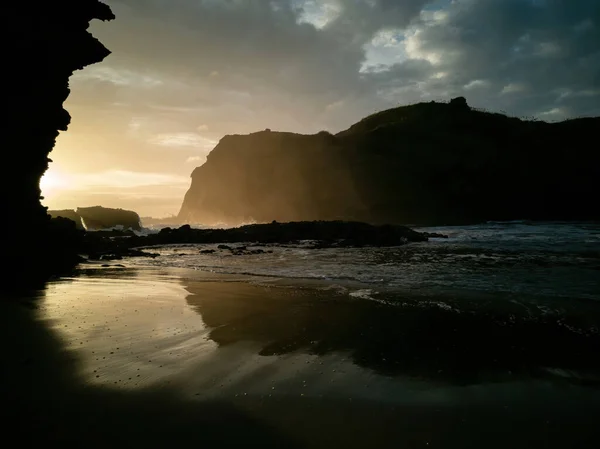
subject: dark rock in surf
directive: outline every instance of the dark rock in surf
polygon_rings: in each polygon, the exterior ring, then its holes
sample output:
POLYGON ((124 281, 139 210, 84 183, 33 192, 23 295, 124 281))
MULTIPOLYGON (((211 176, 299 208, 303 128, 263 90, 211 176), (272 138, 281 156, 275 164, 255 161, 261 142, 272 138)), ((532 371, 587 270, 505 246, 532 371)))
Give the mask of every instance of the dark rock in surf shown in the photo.
POLYGON ((347 247, 368 246, 397 246, 412 242, 427 241, 427 237, 423 234, 406 227, 398 225, 388 225, 378 226, 356 222, 329 221, 316 221, 314 222, 300 222, 259 224, 247 225, 236 228, 224 229, 194 229, 187 225, 176 229, 164 229, 157 234, 134 238, 130 242, 139 246, 147 246, 165 244, 190 243, 206 244, 213 243, 220 243, 217 249, 222 250, 242 252, 247 251, 248 246, 231 247, 231 243, 278 244, 296 244, 300 241, 306 240, 315 241, 327 246, 343 246, 347 247))

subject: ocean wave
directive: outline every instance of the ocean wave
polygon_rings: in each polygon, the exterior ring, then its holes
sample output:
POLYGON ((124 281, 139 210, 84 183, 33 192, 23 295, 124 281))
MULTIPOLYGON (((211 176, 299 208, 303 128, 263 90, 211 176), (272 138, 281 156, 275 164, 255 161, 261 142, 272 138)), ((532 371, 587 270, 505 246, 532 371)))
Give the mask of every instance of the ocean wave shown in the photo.
POLYGON ((155 248, 161 256, 151 260, 141 260, 134 262, 166 267, 188 268, 204 272, 290 279, 320 280, 325 282, 362 285, 364 289, 421 291, 434 293, 442 291, 473 292, 519 296, 526 295, 600 300, 600 287, 597 280, 600 269, 600 227, 587 224, 551 225, 516 226, 509 231, 499 231, 495 225, 483 225, 434 229, 456 237, 446 240, 415 243, 395 248, 346 248, 308 249, 306 241, 295 245, 256 245, 273 252, 256 255, 235 255, 218 249, 217 245, 168 245, 155 248), (200 254, 201 249, 213 249, 214 254, 200 254))
POLYGON ((373 300, 373 290, 369 289, 362 289, 354 291, 353 291, 349 293, 349 296, 353 298, 372 300, 373 300))

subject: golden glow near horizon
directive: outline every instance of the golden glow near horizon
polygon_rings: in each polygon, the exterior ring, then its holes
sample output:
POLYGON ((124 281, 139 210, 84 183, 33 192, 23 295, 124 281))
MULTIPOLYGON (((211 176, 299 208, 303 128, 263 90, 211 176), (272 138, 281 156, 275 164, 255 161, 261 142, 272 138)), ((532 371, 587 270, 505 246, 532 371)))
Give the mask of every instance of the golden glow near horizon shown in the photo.
POLYGON ((54 170, 48 170, 40 180, 40 187, 45 197, 55 197, 61 189, 67 187, 66 181, 62 175, 58 171, 54 170))
POLYGON ((66 174, 57 167, 51 167, 40 180, 40 187, 44 198, 43 202, 50 210, 63 209, 74 209, 81 207, 100 205, 107 207, 123 208, 134 210, 143 216, 165 217, 177 214, 182 199, 190 183, 189 178, 166 174, 156 173, 133 172, 124 170, 112 169, 94 173, 72 173, 66 174), (143 202, 150 202, 151 208, 144 207, 143 202))

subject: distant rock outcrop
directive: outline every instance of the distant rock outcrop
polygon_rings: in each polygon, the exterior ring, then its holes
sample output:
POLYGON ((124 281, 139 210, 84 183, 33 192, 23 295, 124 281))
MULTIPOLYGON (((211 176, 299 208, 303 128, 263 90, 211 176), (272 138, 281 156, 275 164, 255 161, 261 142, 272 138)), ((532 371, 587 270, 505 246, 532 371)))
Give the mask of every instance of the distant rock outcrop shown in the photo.
MULTIPOLYGON (((313 247, 325 248, 334 247, 361 247, 365 246, 378 247, 399 246, 411 242, 423 242, 428 241, 428 236, 404 226, 396 225, 388 225, 374 226, 366 223, 337 221, 313 221, 309 222, 270 223, 246 225, 237 228, 223 229, 195 229, 188 225, 184 225, 176 229, 164 228, 157 234, 152 234, 145 237, 131 240, 138 246, 145 246, 165 244, 194 243, 241 243, 248 242, 264 244, 287 244, 302 241, 313 241, 313 247)), ((219 249, 232 249, 223 244, 219 249)))
POLYGON ((2 270, 8 278, 15 279, 15 274, 32 280, 38 272, 41 277, 75 260, 75 251, 69 249, 77 240, 76 233, 70 237, 62 224, 58 226, 62 232, 55 233, 57 225, 53 224, 44 207, 40 203, 39 180, 48 167, 48 156, 60 131, 67 130, 71 116, 62 106, 69 94, 69 78, 75 71, 104 59, 110 52, 87 31, 91 19, 112 20, 114 16, 109 7, 97 0, 31 0, 3 2, 2 11, 3 20, 0 28, 3 68, 1 75, 3 94, 2 142, 7 163, 1 177, 2 207, 7 213, 1 221, 0 234, 10 236, 3 245, 2 252, 16 272, 2 270))
POLYGON ((94 230, 101 230, 114 228, 120 226, 124 229, 141 230, 140 217, 136 212, 127 210, 106 208, 99 206, 80 208, 76 210, 62 210, 48 211, 52 217, 62 217, 74 221, 79 229, 94 230))
POLYGON ((125 229, 141 230, 140 217, 136 212, 127 210, 106 208, 99 206, 94 207, 78 208, 76 211, 81 218, 86 229, 91 230, 107 229, 121 226, 125 229))
POLYGON ((534 220, 580 220, 600 218, 600 212, 595 206, 595 192, 600 191, 600 153, 587 142, 595 142, 600 118, 585 118, 550 124, 539 121, 526 121, 471 108, 461 96, 447 103, 423 103, 387 110, 368 117, 337 135, 322 132, 315 135, 305 135, 268 131, 224 137, 209 155, 205 164, 193 170, 191 187, 187 193, 179 214, 180 221, 206 224, 314 220, 353 220, 374 223, 435 224, 468 223, 489 220, 529 219, 534 220))
POLYGON ((77 229, 80 230, 84 230, 85 228, 82 222, 81 217, 75 210, 65 209, 67 210, 48 210, 49 215, 53 218, 63 218, 68 219, 74 222, 77 229))

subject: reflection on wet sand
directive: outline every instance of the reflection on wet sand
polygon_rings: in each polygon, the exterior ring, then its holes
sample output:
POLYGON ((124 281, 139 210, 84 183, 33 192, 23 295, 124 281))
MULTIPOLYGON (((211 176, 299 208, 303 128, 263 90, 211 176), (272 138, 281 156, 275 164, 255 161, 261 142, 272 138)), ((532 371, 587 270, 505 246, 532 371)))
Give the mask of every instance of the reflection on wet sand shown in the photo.
POLYGON ((431 380, 457 385, 467 385, 493 381, 513 381, 521 379, 544 378, 576 383, 600 384, 600 361, 597 356, 600 340, 598 329, 600 310, 595 304, 581 304, 557 310, 558 315, 511 302, 492 304, 481 299, 452 303, 446 299, 444 303, 424 298, 395 300, 386 303, 349 298, 347 293, 339 294, 311 289, 262 287, 238 283, 190 283, 186 288, 190 293, 187 302, 201 314, 204 322, 211 330, 208 336, 221 346, 247 341, 256 342, 260 355, 279 355, 297 352, 321 356, 336 352, 346 353, 356 365, 374 370, 379 374, 431 380))
POLYGON ((482 326, 464 317, 407 307, 403 315, 395 308, 311 289, 260 287, 237 282, 204 282, 175 271, 148 269, 84 269, 78 277, 52 282, 34 299, 9 298, 0 302, 0 336, 5 343, 0 366, 0 390, 7 438, 17 434, 22 445, 58 442, 72 446, 101 447, 111 446, 178 447, 189 444, 225 447, 419 447, 471 448, 593 447, 597 437, 595 418, 600 410, 600 393, 594 388, 526 379, 525 368, 541 372, 541 366, 564 370, 593 371, 595 362, 583 362, 595 337, 551 337, 561 328, 533 320, 532 327, 513 326, 514 337, 494 326, 484 314, 482 326), (524 352, 511 362, 501 340, 513 345, 531 329, 540 334, 520 342, 524 352), (526 362, 549 337, 562 344, 526 362), (514 369, 513 377, 500 379, 507 368, 514 369), (580 355, 567 354, 577 343, 580 355), (466 356, 481 358, 480 368, 466 356), (470 332, 453 329, 468 325, 470 332))
MULTIPOLYGON (((118 309, 118 302, 131 300, 131 307, 142 307, 141 297, 153 297, 148 287, 155 289, 160 283, 152 282, 152 276, 144 278, 145 283, 119 284, 120 277, 105 271, 101 277, 96 273, 86 273, 94 281, 93 286, 80 279, 61 280, 34 295, 22 298, 4 297, 0 301, 0 337, 4 343, 0 369, 0 394, 3 406, 0 415, 5 441, 17 441, 25 447, 41 444, 58 443, 73 447, 180 447, 184 444, 206 445, 224 447, 238 447, 250 441, 259 441, 262 447, 298 447, 292 440, 233 404, 217 400, 193 401, 183 397, 177 387, 168 383, 140 389, 117 389, 108 384, 92 383, 96 376, 87 375, 94 352, 102 360, 110 359, 112 347, 99 323, 113 326, 122 338, 147 338, 141 327, 151 327, 151 323, 133 325, 134 332, 128 336, 124 331, 132 322, 133 315, 122 315, 120 325, 113 313, 104 314, 101 309, 110 303, 109 297, 113 295, 112 306, 118 309), (76 329, 75 333, 64 332, 70 327, 76 329), (107 282, 111 277, 117 284, 107 282), (86 323, 93 323, 84 331, 86 323), (132 294, 134 287, 139 293, 132 294), (120 290, 124 296, 115 294, 120 290), (52 310, 58 306, 62 311, 52 310)), ((132 368, 123 366, 121 376, 129 376, 132 368)), ((167 297, 162 300, 171 301, 178 296, 167 297)), ((158 289, 159 297, 166 291, 158 289)))

